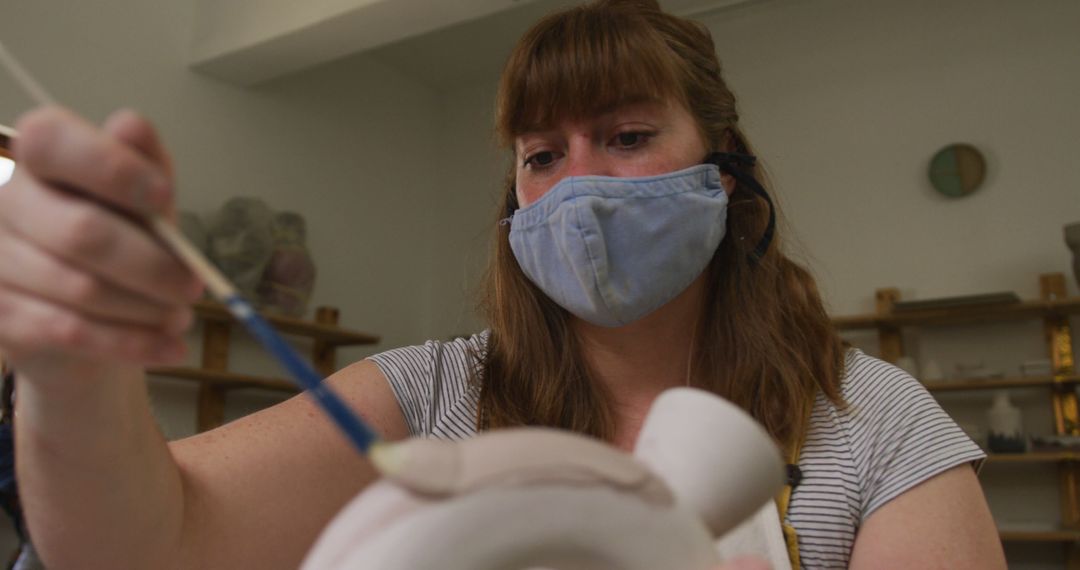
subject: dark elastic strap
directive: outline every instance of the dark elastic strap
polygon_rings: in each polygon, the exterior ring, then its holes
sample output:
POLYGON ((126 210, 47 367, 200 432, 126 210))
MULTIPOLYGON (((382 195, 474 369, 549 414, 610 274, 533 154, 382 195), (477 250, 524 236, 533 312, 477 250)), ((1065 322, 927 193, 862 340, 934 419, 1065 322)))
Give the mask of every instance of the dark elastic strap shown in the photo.
POLYGON ((748 154, 715 152, 708 155, 705 162, 717 165, 721 171, 734 177, 736 181, 746 186, 757 195, 765 200, 769 208, 769 219, 767 227, 757 245, 750 255, 751 261, 758 262, 764 257, 773 239, 775 231, 775 212, 773 204, 768 194, 759 182, 751 175, 746 172, 742 167, 752 167, 756 162, 756 157, 748 154))
POLYGON ((516 185, 512 184, 509 190, 509 196, 507 202, 507 206, 505 214, 506 217, 500 220, 500 225, 504 225, 509 224, 513 217, 515 212, 518 208, 518 202, 516 196, 516 185))
POLYGON ((790 486, 794 490, 801 482, 803 475, 800 467, 796 464, 786 464, 786 485, 790 486))

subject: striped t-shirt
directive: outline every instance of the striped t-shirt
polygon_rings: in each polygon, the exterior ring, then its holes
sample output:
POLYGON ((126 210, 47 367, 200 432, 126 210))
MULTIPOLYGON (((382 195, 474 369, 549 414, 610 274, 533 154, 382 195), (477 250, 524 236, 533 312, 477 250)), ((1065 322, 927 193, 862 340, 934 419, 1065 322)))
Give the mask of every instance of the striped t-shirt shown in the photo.
MULTIPOLYGON (((848 351, 841 389, 848 406, 840 410, 819 393, 799 461, 803 477, 792 496, 786 521, 797 531, 802 568, 846 568, 860 524, 880 506, 923 481, 962 463, 982 461, 986 454, 972 442, 917 380, 898 368, 854 349, 848 351)), ((478 404, 477 390, 469 385, 469 373, 477 367, 473 355, 483 353, 486 333, 449 342, 429 341, 423 345, 395 349, 371 357, 389 381, 413 436, 460 439, 475 435, 478 404)))

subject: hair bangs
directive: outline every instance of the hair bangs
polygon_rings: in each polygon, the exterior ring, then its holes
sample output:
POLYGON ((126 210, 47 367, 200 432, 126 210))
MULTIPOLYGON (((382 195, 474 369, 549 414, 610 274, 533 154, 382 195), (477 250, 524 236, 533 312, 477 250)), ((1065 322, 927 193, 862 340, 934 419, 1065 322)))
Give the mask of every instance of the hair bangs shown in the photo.
POLYGON ((564 120, 576 120, 615 110, 625 104, 673 99, 685 104, 679 59, 662 38, 640 14, 610 6, 584 6, 546 18, 526 36, 508 60, 502 79, 497 100, 497 129, 503 144, 510 146, 517 135, 550 128, 564 120))

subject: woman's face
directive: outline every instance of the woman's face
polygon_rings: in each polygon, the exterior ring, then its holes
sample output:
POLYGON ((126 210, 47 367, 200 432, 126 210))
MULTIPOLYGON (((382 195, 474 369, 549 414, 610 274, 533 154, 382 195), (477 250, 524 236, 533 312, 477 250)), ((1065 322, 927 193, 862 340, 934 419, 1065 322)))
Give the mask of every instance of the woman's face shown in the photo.
POLYGON ((707 153, 707 148, 692 116, 681 104, 670 102, 647 102, 630 104, 583 120, 562 122, 549 130, 525 133, 515 139, 516 163, 516 187, 519 206, 525 207, 541 198, 554 185, 567 176, 596 175, 620 177, 650 176, 684 169, 701 163, 707 153))

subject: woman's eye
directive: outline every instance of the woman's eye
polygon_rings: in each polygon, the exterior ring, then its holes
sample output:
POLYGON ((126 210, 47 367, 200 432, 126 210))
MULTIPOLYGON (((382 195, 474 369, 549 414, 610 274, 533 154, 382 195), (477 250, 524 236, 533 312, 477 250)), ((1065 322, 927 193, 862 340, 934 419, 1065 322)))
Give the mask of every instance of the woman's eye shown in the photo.
POLYGON ((646 142, 651 137, 650 133, 640 132, 623 132, 616 135, 613 142, 618 148, 628 149, 640 146, 646 142))
POLYGON ((523 162, 523 165, 527 167, 538 168, 543 168, 553 163, 555 159, 555 154, 551 151, 541 151, 528 156, 523 162))

